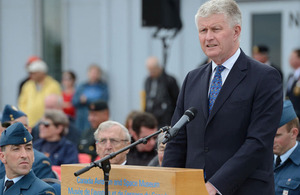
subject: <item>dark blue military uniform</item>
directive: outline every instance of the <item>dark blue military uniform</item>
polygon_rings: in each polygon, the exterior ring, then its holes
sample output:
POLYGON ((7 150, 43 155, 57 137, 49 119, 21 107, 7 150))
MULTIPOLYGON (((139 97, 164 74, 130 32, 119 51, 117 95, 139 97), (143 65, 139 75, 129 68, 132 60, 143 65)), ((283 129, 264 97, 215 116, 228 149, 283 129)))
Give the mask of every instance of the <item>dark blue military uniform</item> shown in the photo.
POLYGON ((8 190, 4 192, 4 178, 0 179, 0 195, 20 195, 18 194, 27 195, 56 195, 55 191, 54 191, 53 187, 52 187, 38 178, 37 178, 33 172, 34 171, 30 171, 29 173, 22 178, 17 182, 11 186, 8 190))
MULTIPOLYGON (((17 194, 28 195, 34 195, 38 194, 47 195, 45 194, 52 195, 56 195, 54 188, 40 179, 36 177, 32 170, 30 170, 28 174, 25 175, 8 189, 4 193, 4 183, 5 177, 2 177, 2 179, 0 179, 0 195, 13 195, 17 194)), ((0 145, 1 147, 9 145, 18 145, 25 144, 31 142, 32 138, 31 134, 29 133, 22 123, 18 122, 11 125, 5 130, 2 132, 0 140, 0 145)), ((7 167, 10 164, 6 164, 7 167)), ((5 156, 5 150, 3 153, 4 153, 5 156)), ((14 178, 9 178, 12 179, 14 178)))
MULTIPOLYGON (((50 159, 48 158, 42 153, 37 150, 34 149, 34 159, 35 159, 33 164, 32 169, 36 176, 41 179, 46 178, 57 178, 53 171, 52 170, 51 166, 50 159)), ((26 115, 25 113, 19 110, 15 107, 11 105, 6 105, 3 111, 3 114, 1 122, 2 124, 7 123, 12 124, 10 123, 21 117, 26 115)), ((0 160, 0 178, 4 177, 5 175, 5 169, 4 165, 0 160)))

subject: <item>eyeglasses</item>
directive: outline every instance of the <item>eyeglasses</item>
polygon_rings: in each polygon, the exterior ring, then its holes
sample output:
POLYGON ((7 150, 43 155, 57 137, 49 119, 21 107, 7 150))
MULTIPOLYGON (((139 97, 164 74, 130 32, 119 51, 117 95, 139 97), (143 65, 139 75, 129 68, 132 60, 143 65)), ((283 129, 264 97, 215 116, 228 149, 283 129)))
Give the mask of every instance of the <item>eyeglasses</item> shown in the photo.
POLYGON ((52 123, 50 123, 46 121, 40 121, 40 125, 43 125, 47 128, 52 125, 54 124, 52 123))
POLYGON ((5 122, 1 123, 1 126, 4 128, 6 128, 10 126, 12 124, 9 122, 5 122))
POLYGON ((120 140, 112 138, 108 138, 110 139, 101 139, 96 141, 96 144, 98 144, 102 146, 106 145, 108 140, 109 140, 109 141, 112 146, 116 146, 118 145, 122 142, 128 142, 128 140, 120 140))

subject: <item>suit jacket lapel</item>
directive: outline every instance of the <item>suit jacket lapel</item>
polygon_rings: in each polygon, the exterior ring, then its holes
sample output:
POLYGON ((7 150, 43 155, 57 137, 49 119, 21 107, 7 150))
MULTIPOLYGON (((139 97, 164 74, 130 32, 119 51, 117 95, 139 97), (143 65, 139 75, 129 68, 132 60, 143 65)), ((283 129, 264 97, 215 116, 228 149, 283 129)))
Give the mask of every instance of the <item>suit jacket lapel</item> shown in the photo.
POLYGON ((203 75, 201 76, 200 81, 200 87, 199 91, 201 92, 200 95, 202 97, 199 97, 205 101, 201 101, 201 103, 200 107, 202 108, 203 116, 205 116, 205 121, 207 120, 208 116, 208 92, 210 80, 211 72, 212 72, 211 69, 212 63, 210 63, 206 68, 203 75), (203 92, 205 93, 202 93, 203 92))
POLYGON ((247 63, 246 56, 241 49, 241 53, 239 57, 235 63, 226 79, 225 83, 223 85, 215 102, 210 115, 209 116, 207 123, 208 124, 221 107, 229 97, 232 92, 234 91, 237 86, 243 79, 246 75, 247 63))

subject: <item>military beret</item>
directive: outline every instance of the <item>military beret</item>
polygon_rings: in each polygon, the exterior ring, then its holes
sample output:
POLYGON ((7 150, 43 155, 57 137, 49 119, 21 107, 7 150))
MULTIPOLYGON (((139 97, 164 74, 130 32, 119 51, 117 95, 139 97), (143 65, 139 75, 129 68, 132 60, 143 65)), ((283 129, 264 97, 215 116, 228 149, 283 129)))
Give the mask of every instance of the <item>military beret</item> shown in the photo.
POLYGON ((289 100, 285 100, 283 104, 283 107, 282 114, 279 126, 280 127, 284 125, 294 119, 298 117, 297 116, 294 109, 291 101, 289 100))
POLYGON ((6 105, 3 111, 2 120, 1 118, 1 123, 13 121, 16 119, 26 115, 25 113, 19 110, 15 107, 11 105, 6 105))
POLYGON ((18 123, 15 123, 10 126, 2 132, 0 140, 0 146, 11 145, 18 145, 27 143, 31 141, 32 140, 32 136, 31 135, 21 122, 16 122, 18 123))
POLYGON ((90 103, 89 108, 90 111, 99 111, 108 109, 108 104, 104 101, 98 101, 90 103))

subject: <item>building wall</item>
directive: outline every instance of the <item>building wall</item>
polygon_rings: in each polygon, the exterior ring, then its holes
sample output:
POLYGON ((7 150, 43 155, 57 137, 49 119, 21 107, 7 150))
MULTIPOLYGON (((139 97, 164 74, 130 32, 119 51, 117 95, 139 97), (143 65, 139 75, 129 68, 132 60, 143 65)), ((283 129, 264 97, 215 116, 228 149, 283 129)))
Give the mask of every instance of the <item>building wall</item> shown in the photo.
MULTIPOLYGON (((140 109, 140 95, 147 73, 145 66, 145 59, 152 54, 163 60, 163 48, 161 40, 152 38, 155 28, 146 28, 141 25, 142 0, 62 0, 62 23, 63 57, 62 61, 63 70, 70 69, 76 72, 79 84, 87 79, 87 67, 92 63, 98 63, 102 68, 109 85, 111 118, 124 123, 127 114, 133 109, 140 109)), ((42 54, 41 48, 40 1, 36 0, 19 1, 15 0, 0 0, 0 95, 0 111, 4 108, 5 104, 17 105, 17 90, 19 82, 26 76, 24 66, 28 57, 33 54, 38 55, 42 54)), ((167 72, 176 77, 180 86, 187 72, 197 67, 205 58, 200 46, 194 20, 194 16, 199 6, 205 0, 181 0, 181 17, 183 24, 183 28, 173 40, 168 40, 169 48, 166 68, 167 72)), ((241 47, 247 54, 251 55, 251 13, 258 12, 279 11, 283 13, 282 64, 285 75, 291 71, 288 66, 288 57, 292 48, 300 45, 299 27, 290 27, 287 20, 291 11, 299 13, 300 1, 278 1, 265 3, 255 2, 239 3, 243 14, 243 25, 241 47)), ((172 31, 164 31, 163 34, 172 34, 172 31)))

